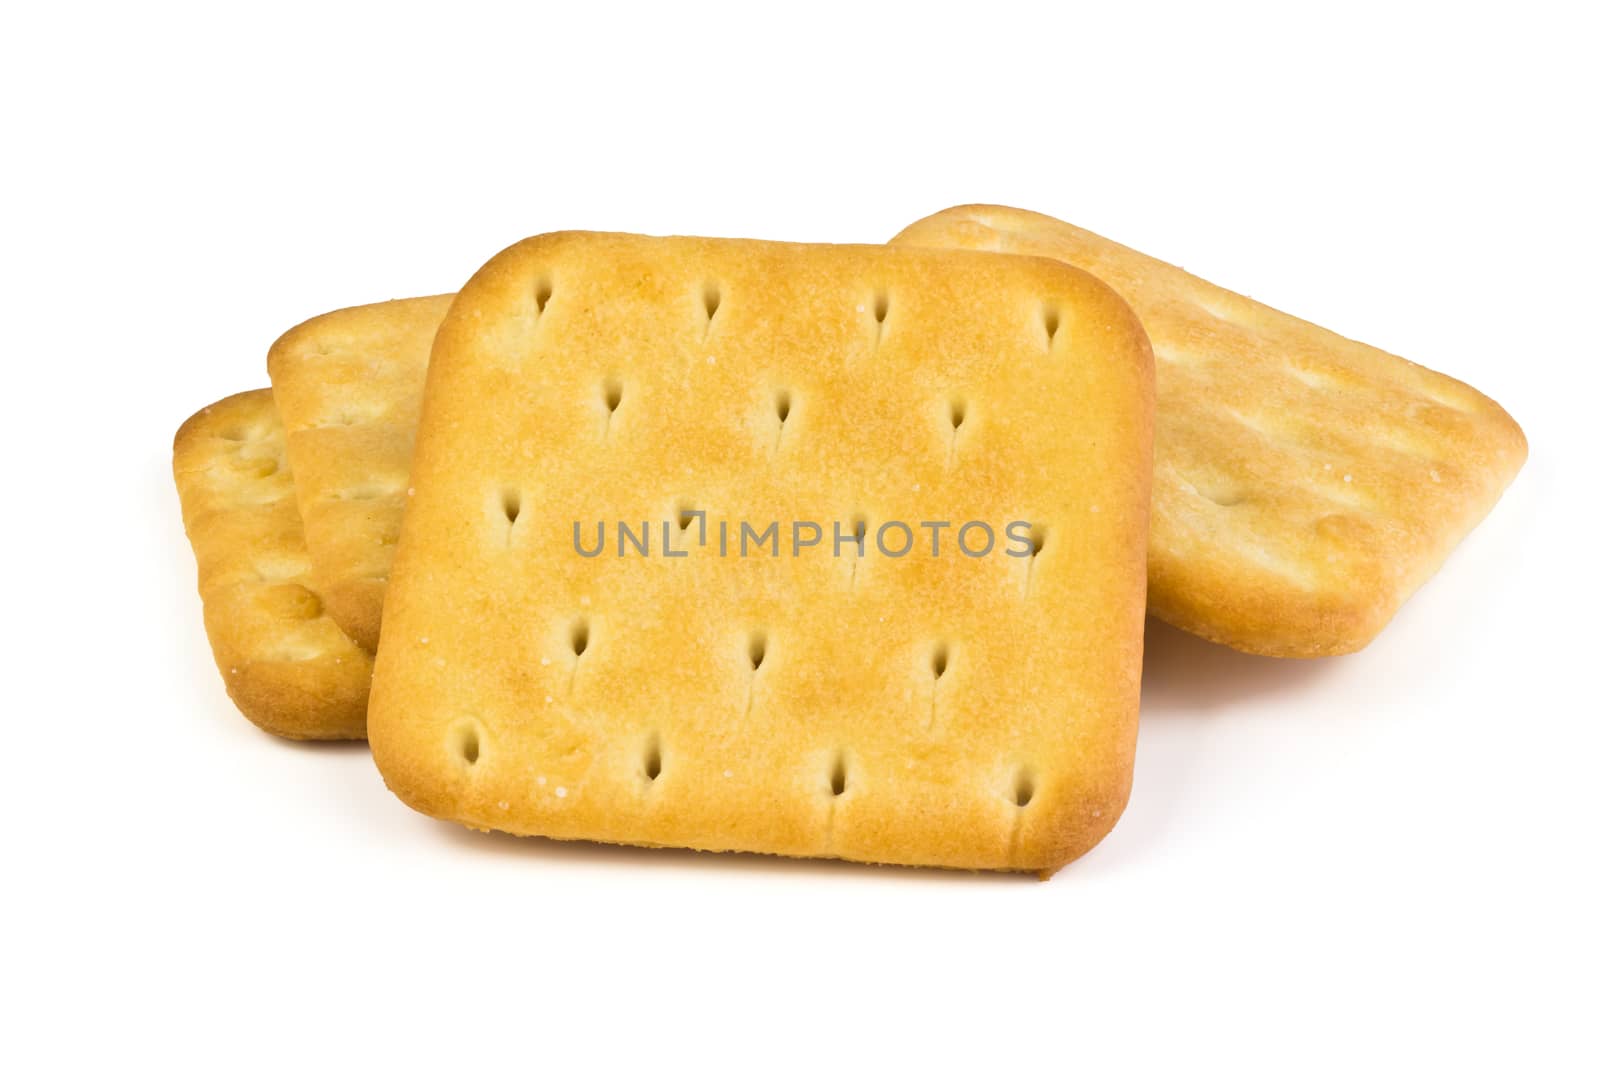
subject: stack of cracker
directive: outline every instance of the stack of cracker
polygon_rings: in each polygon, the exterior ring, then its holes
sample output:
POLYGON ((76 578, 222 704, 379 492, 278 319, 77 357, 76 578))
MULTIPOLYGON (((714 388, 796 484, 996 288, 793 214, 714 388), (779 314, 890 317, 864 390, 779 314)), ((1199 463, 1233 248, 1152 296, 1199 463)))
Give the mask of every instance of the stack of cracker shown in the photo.
POLYGON ((522 241, 489 261, 460 292, 324 314, 286 333, 269 352, 271 386, 205 408, 178 431, 173 463, 215 657, 235 704, 265 730, 299 739, 367 738, 384 781, 413 808, 476 828, 556 838, 1048 874, 1090 849, 1116 823, 1131 789, 1147 578, 1150 613, 1239 650, 1314 657, 1364 646, 1498 498, 1526 455, 1521 432, 1498 406, 1463 384, 1272 310, 1049 217, 1002 208, 956 208, 914 224, 887 246, 828 246, 593 233, 560 233, 522 241))

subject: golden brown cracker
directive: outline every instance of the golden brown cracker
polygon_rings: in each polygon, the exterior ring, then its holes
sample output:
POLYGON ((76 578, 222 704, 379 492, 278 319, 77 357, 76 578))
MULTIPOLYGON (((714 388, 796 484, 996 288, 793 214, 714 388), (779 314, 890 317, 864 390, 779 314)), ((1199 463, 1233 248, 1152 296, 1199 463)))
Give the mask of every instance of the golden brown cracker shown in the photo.
POLYGON ((1148 342, 1122 300, 1087 274, 1051 261, 938 251, 571 233, 528 239, 489 262, 456 300, 434 346, 408 504, 389 590, 369 721, 375 759, 392 790, 423 813, 516 834, 978 869, 1054 870, 1098 842, 1122 812, 1131 780, 1142 638, 1153 384, 1148 342), (960 524, 1031 522, 1020 556, 954 549, 960 524), (648 525, 657 552, 581 556, 573 537, 590 550, 600 521, 648 525), (782 527, 772 549, 719 551, 719 524, 762 531, 771 520, 782 527), (791 523, 841 524, 847 545, 797 553, 791 523), (921 523, 951 522, 938 558, 921 523), (903 557, 897 520, 920 537, 903 557), (871 543, 853 552, 856 523, 871 543))
POLYGON ((1252 653, 1304 657, 1352 652, 1366 645, 1496 502, 1527 456, 1521 429, 1495 402, 1461 382, 1250 300, 1160 261, 1048 216, 1004 207, 977 205, 949 209, 914 224, 893 239, 895 245, 958 248, 1052 257, 1096 274, 1125 297, 1147 330, 1156 356, 1158 389, 1154 486, 1149 551, 1149 599, 1152 614, 1205 637, 1252 653))

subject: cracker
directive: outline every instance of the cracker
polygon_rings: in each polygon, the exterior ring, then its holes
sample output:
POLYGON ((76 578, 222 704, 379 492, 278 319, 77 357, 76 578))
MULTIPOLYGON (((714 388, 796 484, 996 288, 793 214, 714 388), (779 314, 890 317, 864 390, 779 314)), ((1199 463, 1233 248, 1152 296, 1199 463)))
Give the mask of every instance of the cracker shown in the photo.
POLYGON ((1158 391, 1149 584, 1150 611, 1171 624, 1248 652, 1296 658, 1340 654, 1363 648, 1492 507, 1526 458, 1526 441, 1519 427, 1494 401, 1459 381, 1282 313, 1113 242, 1044 215, 1002 207, 970 206, 950 209, 911 225, 893 244, 985 250, 1052 257, 1090 271, 1124 296, 1144 323, 1157 357, 1158 391))
POLYGON ((310 572, 282 431, 269 389, 233 395, 198 412, 184 423, 174 439, 173 466, 185 527, 195 553, 207 636, 229 695, 247 718, 268 732, 293 739, 358 739, 364 737, 371 659, 325 615, 310 572))
POLYGON ((274 396, 283 420, 316 586, 324 595, 329 615, 366 650, 376 649, 388 572, 405 500, 417 415, 433 335, 452 298, 448 295, 392 301, 335 311, 312 319, 288 331, 272 346, 268 361, 274 396))
POLYGON ((1103 284, 1058 262, 957 252, 571 233, 528 239, 488 263, 457 299, 435 342, 405 519, 390 586, 369 719, 374 756, 391 790, 424 814, 525 835, 977 869, 1052 871, 1094 845, 1118 818, 1129 790, 1137 718, 1153 390, 1148 342, 1127 307, 1103 284), (890 557, 904 540, 889 523, 1025 521, 1043 534, 1037 553, 965 555, 921 538, 914 553, 890 557), (719 555, 719 524, 766 523, 841 523, 846 548, 798 553, 785 533, 780 554, 719 555), (587 558, 574 551, 574 522, 591 550, 599 521, 652 525, 656 553, 587 558), (679 533, 681 558, 663 556, 663 526, 679 533), (857 520, 872 544, 852 553, 857 520))

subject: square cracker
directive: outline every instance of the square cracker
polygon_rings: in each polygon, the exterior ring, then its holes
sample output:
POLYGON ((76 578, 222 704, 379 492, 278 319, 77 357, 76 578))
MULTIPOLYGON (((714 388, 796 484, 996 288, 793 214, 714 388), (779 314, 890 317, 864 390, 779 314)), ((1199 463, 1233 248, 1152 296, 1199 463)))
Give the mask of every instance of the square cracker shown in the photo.
POLYGON ((1527 443, 1518 425, 1492 400, 1457 380, 1267 307, 1160 261, 1048 216, 1004 207, 968 206, 946 210, 909 226, 892 243, 1048 256, 1090 271, 1126 297, 1150 336, 1158 367, 1155 470, 1149 551, 1149 601, 1153 615, 1207 638, 1251 653, 1296 657, 1342 654, 1363 648, 1493 506, 1525 460, 1527 443))
POLYGON ((391 579, 369 717, 373 754, 390 788, 417 810, 479 828, 553 837, 966 868, 1052 871, 1098 842, 1122 811, 1130 784, 1140 671, 1153 388, 1148 342, 1127 307, 1097 279, 1053 261, 939 251, 572 233, 529 239, 494 258, 458 297, 435 342, 417 443, 413 483, 391 579), (905 540, 889 523, 1030 522, 1043 535, 1038 553, 965 555, 946 543, 936 559, 926 536, 904 557, 888 556, 905 540), (851 534, 858 519, 869 533, 865 553, 758 549, 740 555, 741 526, 810 521, 851 534), (577 523, 589 550, 601 522, 652 525, 657 552, 584 558, 573 547, 577 523), (706 542, 663 557, 663 530, 688 538, 704 522, 706 542), (736 532, 726 557, 718 555, 722 522, 736 532))
POLYGON ((322 610, 322 602, 310 580, 310 569, 285 450, 284 434, 268 389, 233 395, 198 412, 184 423, 174 438, 173 465, 185 527, 196 557, 206 632, 229 695, 247 718, 268 732, 293 739, 359 739, 365 736, 365 712, 372 665, 370 655, 354 644, 322 610))
POLYGON ((366 650, 376 649, 388 572, 403 511, 418 411, 432 338, 450 303, 452 295, 388 301, 320 315, 286 332, 270 349, 268 361, 274 396, 284 424, 316 587, 324 594, 329 615, 366 650))

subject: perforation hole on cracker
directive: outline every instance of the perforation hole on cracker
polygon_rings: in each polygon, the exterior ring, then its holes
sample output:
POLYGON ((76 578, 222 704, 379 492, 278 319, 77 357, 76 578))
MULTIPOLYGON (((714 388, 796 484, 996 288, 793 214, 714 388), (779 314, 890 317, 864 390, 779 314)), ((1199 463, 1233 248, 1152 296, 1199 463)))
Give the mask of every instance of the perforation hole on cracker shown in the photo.
POLYGON ((1042 308, 1042 318, 1044 329, 1047 349, 1053 345, 1061 323, 1059 308, 1047 305, 1042 308))
POLYGON ((663 757, 659 736, 652 734, 646 741, 642 758, 642 770, 647 781, 654 782, 659 778, 663 769, 663 757))
POLYGON ((722 300, 721 289, 715 281, 704 283, 701 290, 701 298, 706 320, 706 329, 708 333, 720 308, 722 300))
POLYGON ((1020 809, 1026 807, 1032 802, 1035 791, 1034 775, 1030 769, 1025 767, 1017 770, 1014 777, 1011 794, 1012 803, 1020 809))
POLYGON ((480 756, 480 739, 477 725, 470 722, 459 722, 452 728, 451 735, 452 749, 462 762, 469 766, 476 765, 480 756))
POLYGON ((1210 502, 1218 506, 1227 508, 1239 505, 1246 499, 1243 491, 1231 485, 1199 484, 1191 482, 1196 492, 1210 502))
POLYGON ((864 514, 856 513, 845 528, 848 533, 846 545, 840 547, 840 553, 848 560, 850 589, 854 590, 860 565, 865 556, 868 522, 864 514))
POLYGON ((829 777, 829 789, 834 797, 842 796, 848 790, 848 770, 844 753, 836 750, 831 763, 829 777))
POLYGON ((871 348, 876 349, 883 342, 886 321, 889 313, 889 297, 886 290, 879 289, 874 292, 869 305, 858 306, 858 311, 869 311, 872 318, 871 329, 871 348))

